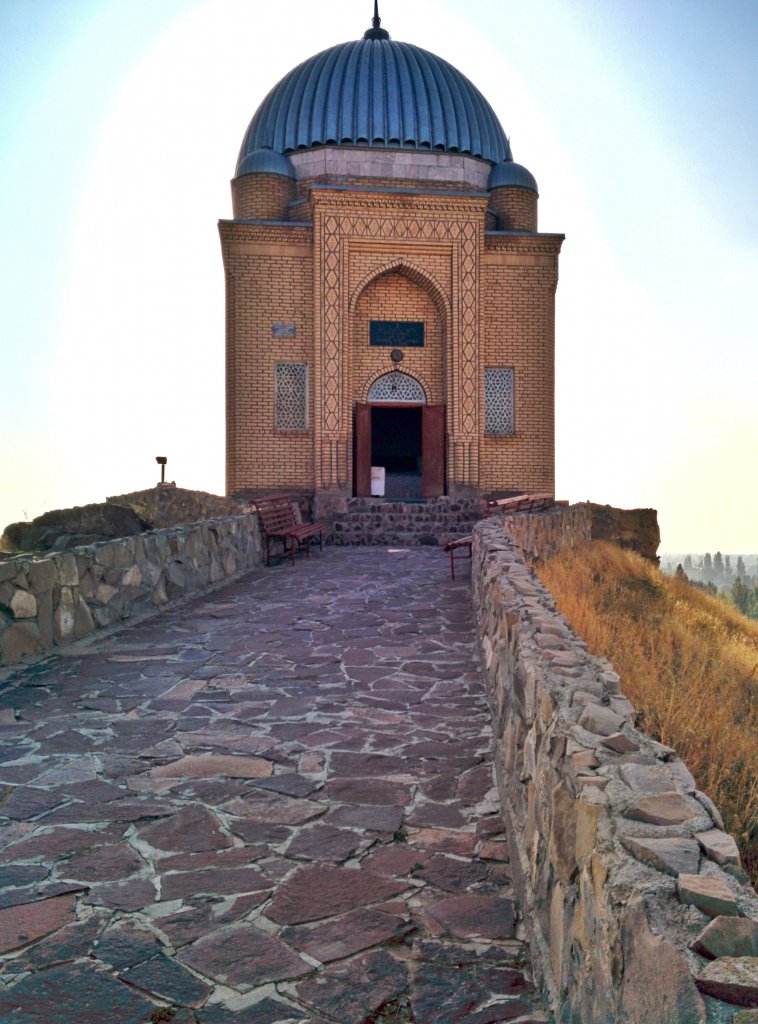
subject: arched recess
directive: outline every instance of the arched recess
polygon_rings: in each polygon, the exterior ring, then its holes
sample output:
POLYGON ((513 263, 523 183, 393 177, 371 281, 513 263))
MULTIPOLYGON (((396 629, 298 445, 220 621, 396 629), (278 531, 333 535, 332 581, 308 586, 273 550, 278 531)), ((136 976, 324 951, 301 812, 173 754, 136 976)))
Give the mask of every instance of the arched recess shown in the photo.
POLYGON ((368 286, 376 279, 390 273, 399 273, 428 291, 432 298, 443 326, 445 333, 447 333, 451 312, 449 299, 442 287, 432 274, 402 258, 396 258, 374 269, 363 278, 352 292, 349 302, 349 313, 351 317, 355 312, 361 295, 368 286))
POLYGON ((349 325, 347 380, 353 404, 354 423, 353 446, 355 495, 369 495, 371 467, 385 467, 389 497, 436 497, 445 492, 446 406, 449 333, 451 310, 447 295, 433 275, 401 258, 392 258, 365 275, 349 295, 347 320, 349 325), (397 362, 390 345, 372 344, 370 324, 378 321, 424 323, 422 344, 397 342, 402 358, 397 362), (393 492, 394 486, 402 486, 403 492, 393 492))

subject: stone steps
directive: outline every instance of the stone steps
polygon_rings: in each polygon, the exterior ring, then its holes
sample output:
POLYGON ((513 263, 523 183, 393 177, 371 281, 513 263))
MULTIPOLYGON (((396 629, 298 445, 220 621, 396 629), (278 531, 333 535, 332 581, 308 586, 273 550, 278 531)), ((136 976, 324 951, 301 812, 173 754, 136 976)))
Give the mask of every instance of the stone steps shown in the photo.
POLYGON ((485 513, 485 503, 479 499, 438 498, 421 501, 403 502, 372 498, 319 498, 315 500, 314 517, 328 523, 331 543, 342 545, 444 546, 448 541, 468 534, 485 513))

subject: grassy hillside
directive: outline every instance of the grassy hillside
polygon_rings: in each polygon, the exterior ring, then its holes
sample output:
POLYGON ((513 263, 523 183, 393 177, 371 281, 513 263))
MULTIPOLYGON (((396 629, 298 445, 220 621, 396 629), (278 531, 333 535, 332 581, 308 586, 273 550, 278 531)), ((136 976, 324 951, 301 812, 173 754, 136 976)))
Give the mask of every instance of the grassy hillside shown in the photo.
POLYGON ((566 552, 538 567, 539 574, 554 596, 560 609, 593 653, 607 656, 621 675, 623 690, 638 710, 638 726, 659 741, 674 747, 695 777, 700 788, 710 795, 721 811, 727 828, 738 839, 745 867, 755 884, 758 880, 758 625, 722 601, 663 574, 636 554, 599 541, 575 551, 566 552))

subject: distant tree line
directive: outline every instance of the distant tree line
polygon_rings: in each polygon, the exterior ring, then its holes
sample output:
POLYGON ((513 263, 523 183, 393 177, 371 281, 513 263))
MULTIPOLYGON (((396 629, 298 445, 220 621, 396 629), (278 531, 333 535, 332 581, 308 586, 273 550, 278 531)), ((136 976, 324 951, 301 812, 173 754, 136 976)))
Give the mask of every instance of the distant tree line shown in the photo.
POLYGON ((674 571, 672 561, 665 562, 664 571, 671 573, 695 586, 730 602, 744 614, 752 618, 758 619, 758 558, 753 556, 754 566, 747 566, 744 555, 738 555, 733 565, 731 555, 724 555, 718 550, 714 556, 707 552, 701 557, 687 554, 674 571), (751 574, 750 568, 755 569, 751 574))

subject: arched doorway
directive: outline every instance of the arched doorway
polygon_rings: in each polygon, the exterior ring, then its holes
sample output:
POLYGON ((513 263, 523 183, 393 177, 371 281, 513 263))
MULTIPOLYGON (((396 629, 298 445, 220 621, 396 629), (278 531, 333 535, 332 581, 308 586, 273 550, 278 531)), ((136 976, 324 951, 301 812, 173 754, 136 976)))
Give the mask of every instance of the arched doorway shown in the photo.
POLYGON ((358 496, 370 496, 372 468, 383 470, 385 497, 390 500, 408 500, 439 496, 444 493, 444 405, 427 405, 425 389, 415 378, 399 371, 391 371, 374 380, 367 394, 368 402, 357 404, 355 416, 355 489, 358 496))

